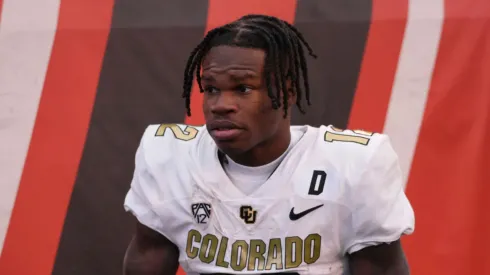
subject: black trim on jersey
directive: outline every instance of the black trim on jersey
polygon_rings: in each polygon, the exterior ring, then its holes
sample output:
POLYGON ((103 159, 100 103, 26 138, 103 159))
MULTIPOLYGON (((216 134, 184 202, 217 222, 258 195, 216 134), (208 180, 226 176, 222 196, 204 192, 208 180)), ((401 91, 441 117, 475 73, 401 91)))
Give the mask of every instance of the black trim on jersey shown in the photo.
POLYGON ((225 154, 220 150, 219 149, 217 153, 218 157, 219 160, 222 165, 224 164, 228 164, 228 161, 225 154))

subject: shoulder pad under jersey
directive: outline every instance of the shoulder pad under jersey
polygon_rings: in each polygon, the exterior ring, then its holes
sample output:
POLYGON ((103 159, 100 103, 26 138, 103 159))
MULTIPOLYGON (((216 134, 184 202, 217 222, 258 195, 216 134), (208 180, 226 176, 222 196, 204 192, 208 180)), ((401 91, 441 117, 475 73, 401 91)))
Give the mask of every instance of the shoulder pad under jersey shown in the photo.
POLYGON ((145 131, 140 145, 144 151, 146 159, 152 163, 157 164, 161 164, 178 159, 180 159, 175 156, 188 154, 193 146, 196 144, 199 137, 206 129, 202 126, 194 126, 182 124, 157 124, 148 126, 145 131))
POLYGON ((335 167, 338 172, 348 177, 354 177, 357 172, 361 172, 366 166, 375 152, 380 149, 380 145, 384 144, 388 139, 387 135, 361 130, 347 130, 336 128, 330 125, 331 126, 322 126, 317 129, 319 129, 318 138, 316 144, 323 149, 318 152, 323 155, 323 159, 335 167))

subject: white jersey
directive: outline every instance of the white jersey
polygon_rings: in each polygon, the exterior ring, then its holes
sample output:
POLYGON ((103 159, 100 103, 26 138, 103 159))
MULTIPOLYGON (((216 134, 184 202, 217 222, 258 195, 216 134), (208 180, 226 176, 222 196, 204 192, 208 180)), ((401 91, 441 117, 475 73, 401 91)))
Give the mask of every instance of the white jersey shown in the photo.
POLYGON ((133 213, 141 223, 161 233, 180 249, 179 262, 187 274, 266 274, 290 272, 300 274, 342 275, 346 269, 345 255, 374 244, 397 241, 403 234, 412 234, 414 227, 414 212, 403 191, 403 180, 397 157, 387 136, 360 131, 340 130, 330 126, 315 127, 305 126, 292 126, 304 132, 303 136, 289 151, 270 178, 252 193, 244 194, 230 180, 222 168, 217 152, 217 147, 205 128, 182 125, 151 125, 146 129, 137 152, 134 177, 125 201, 125 209, 133 213))

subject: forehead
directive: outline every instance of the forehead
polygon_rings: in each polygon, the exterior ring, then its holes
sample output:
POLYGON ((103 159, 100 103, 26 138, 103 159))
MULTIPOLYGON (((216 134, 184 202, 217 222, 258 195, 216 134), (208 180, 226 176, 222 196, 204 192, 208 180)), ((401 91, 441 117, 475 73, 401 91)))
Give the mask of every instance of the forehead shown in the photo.
POLYGON ((252 70, 260 73, 263 69, 265 58, 265 52, 260 49, 248 48, 244 48, 232 46, 224 46, 218 46, 211 48, 203 60, 203 70, 224 69, 224 70, 231 69, 243 69, 252 70))

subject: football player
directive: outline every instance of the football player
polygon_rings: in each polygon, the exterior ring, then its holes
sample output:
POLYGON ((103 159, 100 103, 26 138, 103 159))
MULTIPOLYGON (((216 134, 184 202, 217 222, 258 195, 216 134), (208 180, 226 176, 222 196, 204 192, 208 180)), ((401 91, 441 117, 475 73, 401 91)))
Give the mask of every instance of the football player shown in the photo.
POLYGON ((410 273, 400 241, 401 235, 413 233, 414 225, 414 212, 403 190, 403 180, 397 157, 386 135, 361 131, 340 130, 332 126, 290 126, 291 108, 295 105, 302 111, 304 98, 309 104, 309 88, 305 55, 314 55, 301 33, 288 23, 277 18, 263 15, 247 15, 233 22, 211 30, 192 52, 185 71, 184 96, 188 115, 190 115, 190 94, 194 77, 204 95, 203 108, 206 122, 204 126, 166 124, 149 126, 144 133, 136 154, 134 178, 125 200, 125 209, 133 214, 138 221, 134 238, 130 243, 124 261, 124 275, 150 275, 176 274, 179 264, 187 274, 303 274, 402 275, 410 273))

